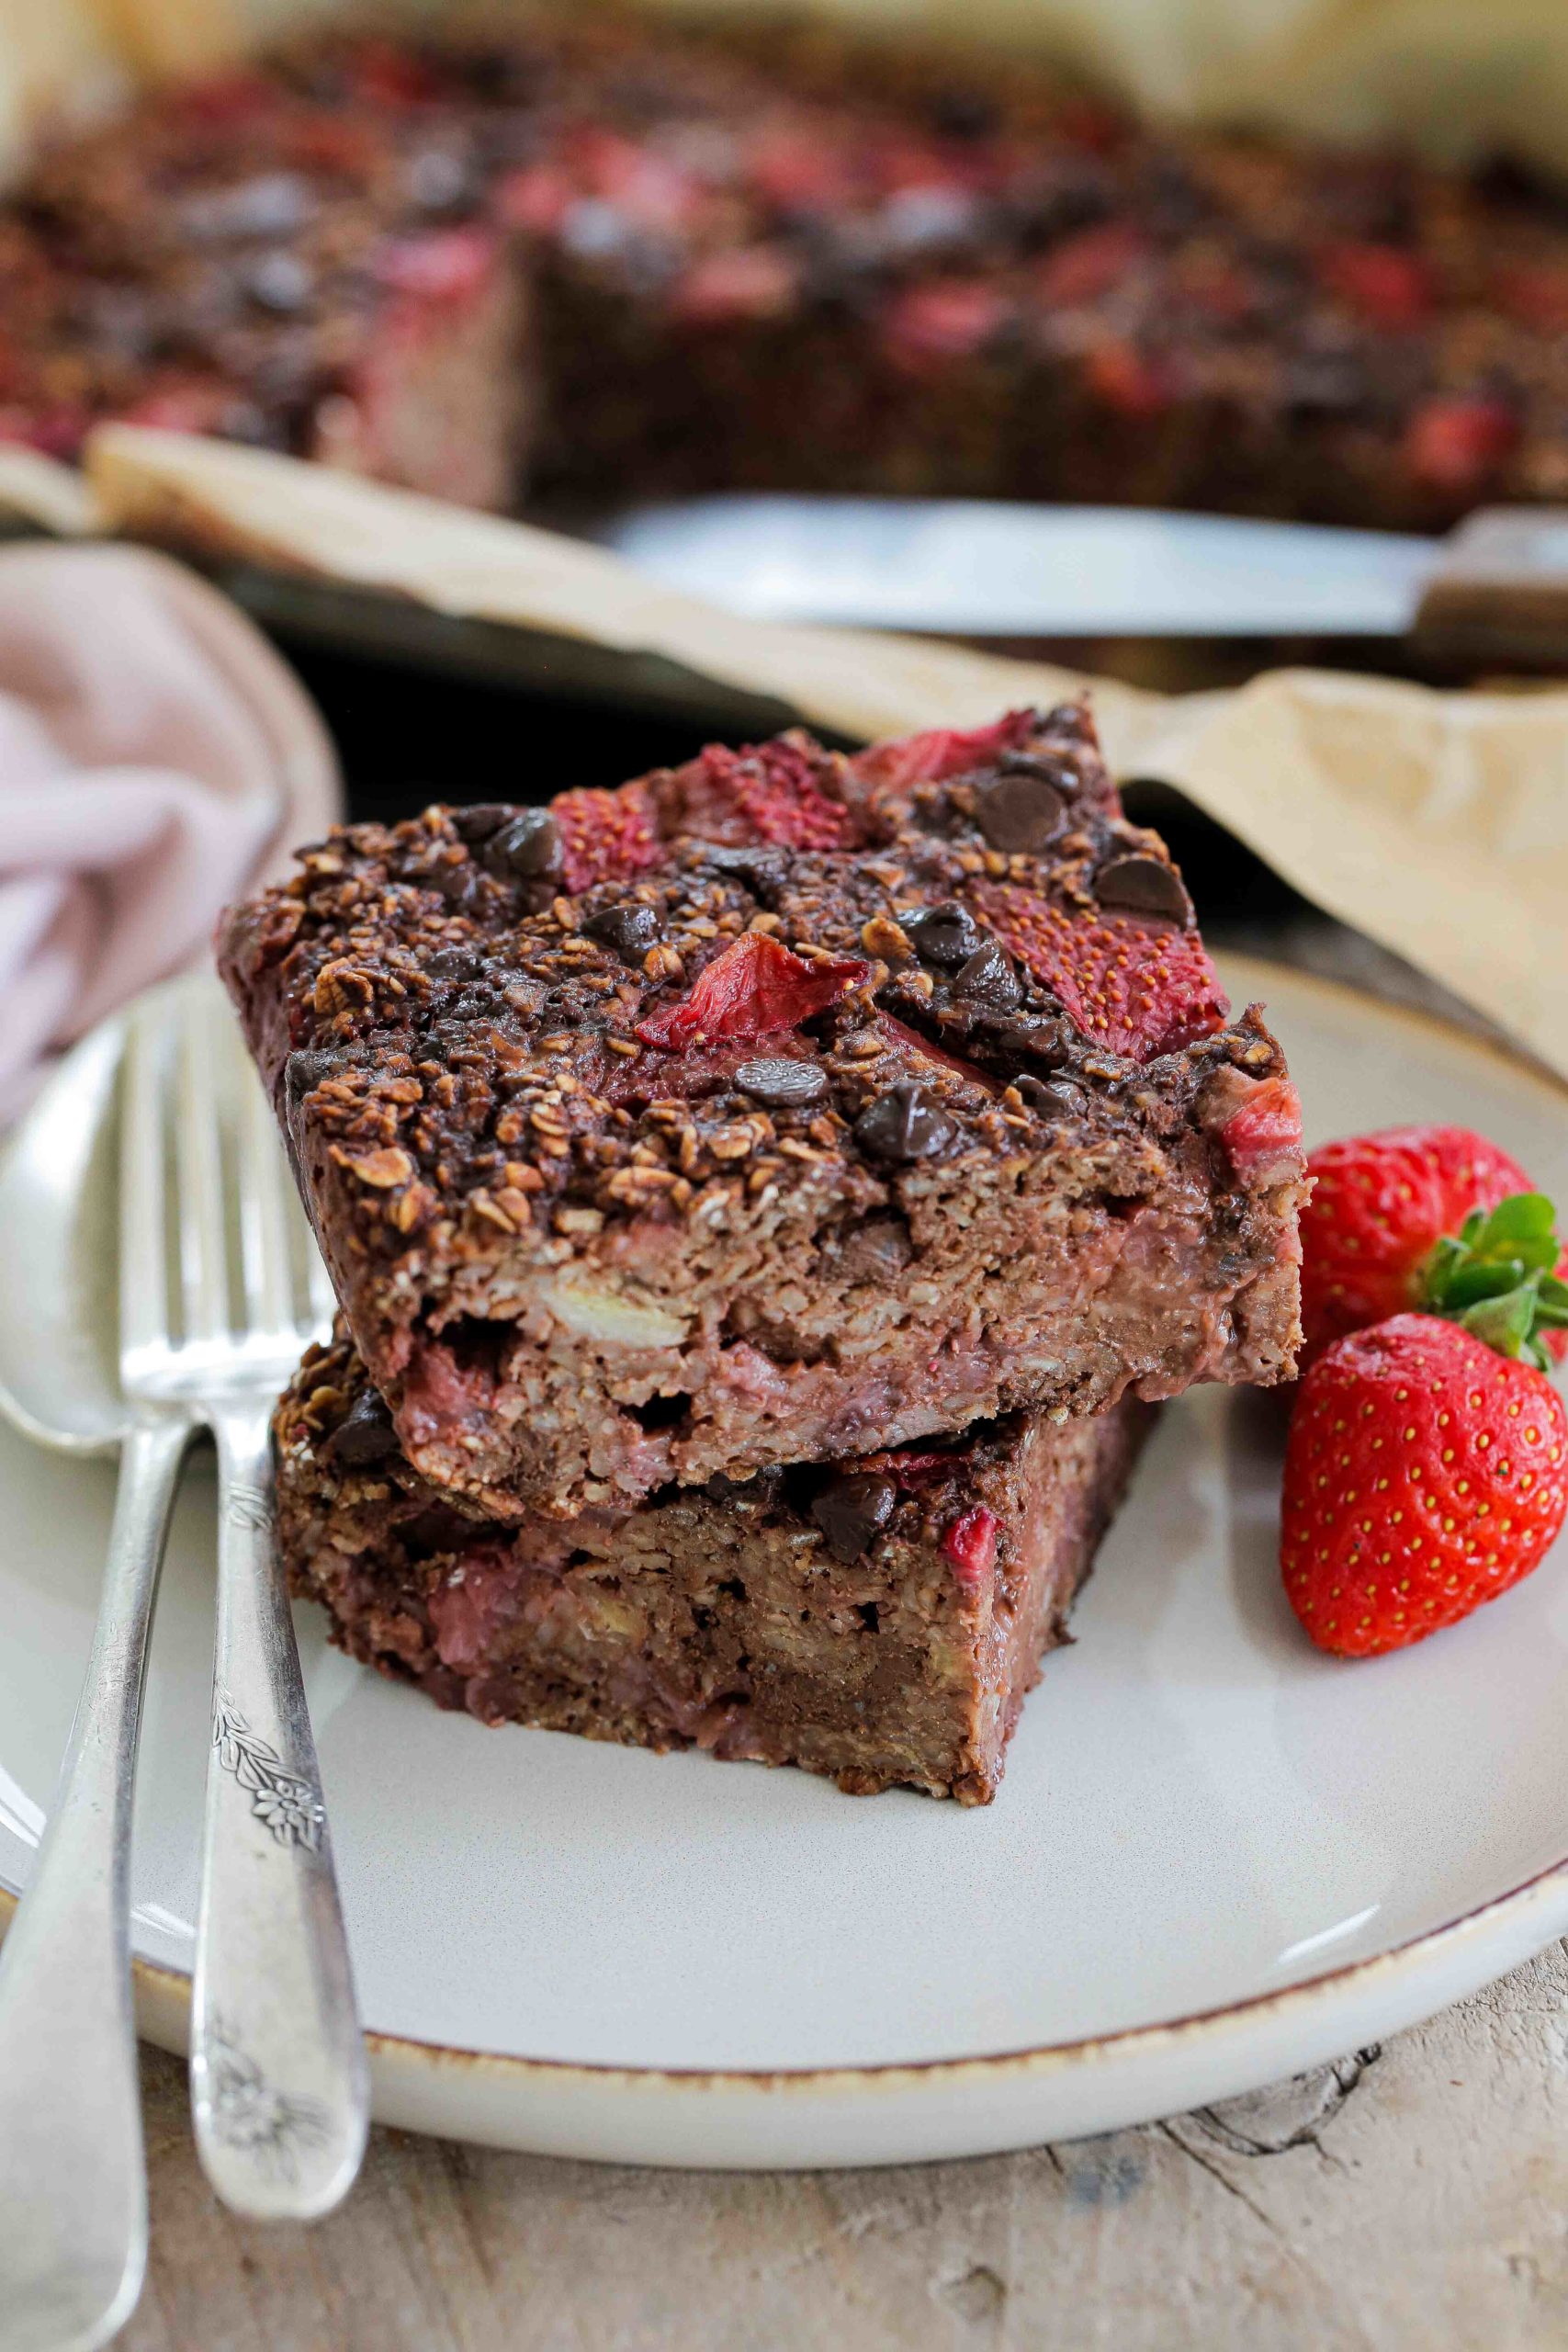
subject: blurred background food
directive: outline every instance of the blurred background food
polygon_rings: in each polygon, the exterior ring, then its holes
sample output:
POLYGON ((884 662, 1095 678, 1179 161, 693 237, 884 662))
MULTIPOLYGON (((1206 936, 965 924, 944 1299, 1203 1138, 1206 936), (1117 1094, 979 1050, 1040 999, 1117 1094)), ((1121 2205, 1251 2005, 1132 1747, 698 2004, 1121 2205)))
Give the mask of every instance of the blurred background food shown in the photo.
MULTIPOLYGON (((70 466, 96 423, 121 418, 279 451, 472 504, 569 523, 667 494, 761 488, 1127 503, 1438 532, 1483 505, 1568 499, 1568 12, 1555 0, 825 0, 783 16, 773 4, 338 7, 326 0, 5 0, 1 6, 0 440, 70 466)), ((231 567, 222 575, 298 659, 338 739, 355 809, 389 815, 434 797, 547 791, 563 779, 613 781, 716 734, 761 730, 605 649, 508 630, 231 567), (517 780, 520 684, 527 693, 531 782, 517 780)), ((1408 667, 1400 642, 1235 640, 1223 650, 1169 639, 1055 647, 1064 658, 1166 687, 1212 684, 1303 655, 1408 667)), ((1288 914, 1276 885, 1233 843, 1178 842, 1217 898, 1288 914)))
POLYGON ((14 8, 13 189, 0 220, 0 434, 68 459, 96 420, 112 416, 251 441, 488 508, 749 487, 1127 502, 1437 530, 1484 500, 1549 500, 1568 492, 1568 215, 1546 130, 1562 88, 1568 18, 1545 0, 1493 8, 1034 5, 960 16, 955 7, 841 6, 784 20, 756 4, 695 18, 607 9, 382 10, 106 0, 34 19, 14 8))

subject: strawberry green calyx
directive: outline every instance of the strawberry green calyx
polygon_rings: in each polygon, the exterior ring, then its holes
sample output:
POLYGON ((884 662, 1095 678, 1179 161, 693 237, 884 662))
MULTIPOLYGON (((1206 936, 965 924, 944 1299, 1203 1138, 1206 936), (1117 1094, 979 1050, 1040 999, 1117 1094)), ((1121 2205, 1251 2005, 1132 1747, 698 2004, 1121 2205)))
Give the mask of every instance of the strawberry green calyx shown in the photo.
POLYGON ((1427 1257, 1420 1274, 1420 1305, 1426 1311, 1458 1324, 1501 1353, 1550 1371, 1552 1360, 1544 1334, 1568 1328, 1568 1284, 1556 1277, 1563 1249, 1556 1234, 1554 1204, 1542 1194, 1526 1192, 1509 1195, 1490 1211, 1472 1210, 1457 1234, 1439 1238, 1427 1257))

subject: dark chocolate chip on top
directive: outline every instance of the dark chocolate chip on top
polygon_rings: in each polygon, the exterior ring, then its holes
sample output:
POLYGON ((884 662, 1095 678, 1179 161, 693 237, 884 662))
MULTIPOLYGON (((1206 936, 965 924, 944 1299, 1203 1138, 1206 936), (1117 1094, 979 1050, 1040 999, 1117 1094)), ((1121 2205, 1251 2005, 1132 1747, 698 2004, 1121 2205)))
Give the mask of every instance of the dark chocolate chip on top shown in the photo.
POLYGON ((628 963, 639 964, 649 949, 662 936, 663 923, 656 909, 641 902, 628 901, 610 906, 585 919, 581 927, 585 933, 609 947, 628 963))
POLYGON ((1192 908, 1181 878, 1174 868, 1160 859, 1142 853, 1114 857, 1100 868, 1093 880, 1093 892, 1101 907, 1150 914, 1186 923, 1192 920, 1192 908))
POLYGON ((874 1157, 894 1162, 912 1162, 939 1152, 952 1141, 956 1131, 953 1123, 923 1086, 905 1080, 874 1099, 856 1120, 854 1135, 863 1150, 874 1157))
POLYGON ((1021 983, 996 940, 987 938, 958 970, 953 984, 955 996, 984 1010, 1008 1012, 1016 1008, 1021 1000, 1021 983))
POLYGON ((1062 788, 1035 766, 1021 760, 980 787, 976 796, 976 822, 991 847, 1008 854, 1039 852, 1060 824, 1067 804, 1062 788))
POLYGON ((897 1508, 897 1491, 891 1478, 865 1474, 834 1478, 812 1504, 812 1515, 835 1559, 849 1566, 863 1555, 876 1534, 888 1525, 897 1508))
POLYGON ((503 878, 536 879, 558 873, 561 859, 561 842, 558 825, 547 808, 529 808, 519 812, 489 839, 483 853, 484 863, 492 873, 503 878))
POLYGON ((1028 1107, 1044 1117, 1062 1118, 1079 1114, 1087 1109, 1088 1098, 1083 1089, 1069 1079, 1043 1080, 1031 1074, 1025 1074, 1015 1080, 1018 1092, 1028 1107))
POLYGON ((782 1057, 752 1058, 739 1065, 734 1075, 737 1087, 768 1108, 785 1108, 809 1105, 821 1100, 828 1089, 825 1072, 809 1061, 782 1057))
POLYGON ((451 822, 458 838, 471 847, 489 841, 519 813, 514 804, 491 804, 465 805, 451 809, 451 822))
POLYGON ((967 909, 958 902, 951 900, 899 917, 900 924, 922 962, 954 970, 964 963, 982 946, 984 935, 967 909))

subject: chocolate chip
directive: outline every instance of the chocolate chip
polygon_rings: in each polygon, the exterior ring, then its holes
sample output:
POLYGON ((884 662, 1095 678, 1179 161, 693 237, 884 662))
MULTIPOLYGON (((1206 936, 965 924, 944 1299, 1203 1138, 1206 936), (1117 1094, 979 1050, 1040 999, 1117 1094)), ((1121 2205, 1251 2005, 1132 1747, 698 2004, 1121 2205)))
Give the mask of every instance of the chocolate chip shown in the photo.
POLYGON ((475 895, 479 878, 475 867, 468 859, 457 862, 443 862, 430 868, 419 877, 425 887, 432 888, 455 908, 460 910, 469 904, 475 895))
POLYGON ((430 978, 442 981, 460 983, 476 978, 481 967, 481 958, 479 951, 471 947, 450 945, 438 950, 429 958, 425 967, 430 978))
POLYGON ((769 1505, 775 1501, 783 1485, 784 1472, 782 1465, 767 1465, 742 1478, 717 1472, 706 1481, 703 1490, 709 1499, 725 1506, 742 1505, 769 1505))
POLYGON ((360 1395, 346 1416, 320 1449, 325 1457, 340 1466, 358 1466, 386 1460, 399 1453, 400 1445, 389 1410, 379 1392, 369 1388, 360 1395))
POLYGON ((976 815, 981 832, 993 848, 1008 854, 1039 852, 1056 830, 1067 807, 1066 796, 1056 784, 1032 767, 1025 769, 1021 762, 982 786, 976 793, 976 815))
POLYGON ((960 968, 953 983, 955 995, 988 1011, 1011 1012, 1021 1002, 1022 989, 1017 975, 995 939, 987 939, 960 968))
POLYGON ((1185 923, 1191 920, 1192 910, 1185 888, 1174 868, 1153 855, 1134 854, 1113 858, 1098 872, 1093 880, 1093 893, 1100 905, 1163 917, 1185 923))
POLYGON ((514 804, 474 804, 453 808, 450 813, 452 824, 458 838, 469 846, 476 846, 490 840, 507 823, 519 814, 514 804))
POLYGON ((664 926, 657 909, 639 902, 626 901, 610 906, 584 919, 581 929, 630 964, 640 965, 649 949, 660 938, 664 926))
POLYGON ((857 1475, 835 1479, 812 1504, 812 1516, 826 1539, 828 1548, 841 1564, 851 1565, 863 1555, 874 1535, 889 1525, 897 1506, 897 1491, 892 1480, 873 1475, 857 1475))
POLYGON ((735 1072, 735 1085, 763 1105, 775 1108, 802 1107, 820 1101, 827 1091, 827 1078, 820 1069, 809 1061, 787 1057, 761 1057, 742 1063, 735 1072))
POLYGON ((503 878, 534 879, 558 873, 562 854, 559 830, 547 809, 536 808, 522 810, 493 834, 483 852, 484 863, 491 872, 503 878))
POLYGON ((765 907, 773 907, 787 878, 787 865, 777 851, 762 846, 703 846, 703 862, 711 868, 739 882, 765 907))
POLYGON ((899 917, 900 924, 923 962, 952 969, 962 966, 980 948, 984 935, 967 910, 956 901, 950 900, 930 909, 899 917))
POLYGON ((1046 1117, 1058 1118, 1079 1115, 1087 1110, 1089 1101, 1083 1090, 1071 1080, 1063 1079, 1043 1080, 1025 1074, 1015 1080, 1018 1092, 1027 1106, 1046 1117))
POLYGON ((892 1161, 911 1162, 943 1149, 956 1133, 953 1120, 942 1110, 923 1086, 908 1080, 899 1082, 872 1102, 856 1121, 854 1134, 862 1148, 875 1157, 892 1161))

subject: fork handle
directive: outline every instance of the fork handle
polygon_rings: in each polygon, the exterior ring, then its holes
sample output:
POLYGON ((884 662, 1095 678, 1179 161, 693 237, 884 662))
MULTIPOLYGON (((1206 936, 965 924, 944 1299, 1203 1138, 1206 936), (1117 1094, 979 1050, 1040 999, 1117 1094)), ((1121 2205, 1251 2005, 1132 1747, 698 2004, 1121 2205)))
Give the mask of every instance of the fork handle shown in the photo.
POLYGON ((246 1403, 211 1416, 220 1464, 216 1656, 192 2016, 191 2083, 197 2144, 209 2181, 232 2211, 256 2217, 309 2220, 331 2211, 349 2189, 361 2161, 368 2122, 368 2079, 320 1779, 288 1601, 274 1540, 272 1470, 267 1411, 246 1403))
POLYGON ((129 1962, 129 1863, 132 1787, 151 1616, 174 1493, 195 1424, 177 1417, 138 1421, 125 1435, 100 1610, 54 1805, 29 1885, 0 1953, 0 2352, 84 2352, 106 2343, 126 2322, 140 2292, 147 2255, 147 2196, 129 1962))

